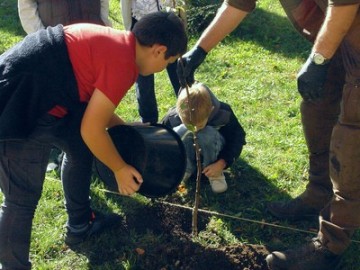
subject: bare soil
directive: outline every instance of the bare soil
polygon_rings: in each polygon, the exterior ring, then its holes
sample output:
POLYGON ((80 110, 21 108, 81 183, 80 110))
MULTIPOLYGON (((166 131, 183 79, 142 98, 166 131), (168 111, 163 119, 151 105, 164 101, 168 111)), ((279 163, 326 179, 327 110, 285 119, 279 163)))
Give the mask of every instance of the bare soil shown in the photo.
MULTIPOLYGON (((151 269, 168 270, 172 269, 187 270, 208 270, 212 269, 237 270, 263 270, 268 269, 266 265, 265 258, 269 252, 264 246, 258 245, 248 245, 246 244, 230 245, 214 248, 206 248, 199 244, 192 241, 191 233, 192 215, 191 211, 186 209, 174 207, 170 205, 156 203, 152 207, 144 208, 135 215, 127 216, 126 223, 129 228, 133 228, 140 233, 151 229, 156 234, 161 234, 164 239, 161 244, 157 243, 153 246, 144 247, 144 253, 139 256, 139 269, 151 269)), ((201 231, 205 227, 210 218, 203 215, 198 215, 198 230, 201 231)))

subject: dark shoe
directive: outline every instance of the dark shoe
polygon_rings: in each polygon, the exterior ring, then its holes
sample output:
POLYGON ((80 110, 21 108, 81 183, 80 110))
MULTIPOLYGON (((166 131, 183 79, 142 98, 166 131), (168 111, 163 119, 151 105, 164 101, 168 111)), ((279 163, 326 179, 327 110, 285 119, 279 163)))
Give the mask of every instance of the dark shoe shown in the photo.
POLYGON ((65 238, 65 243, 70 246, 74 246, 79 244, 87 240, 92 236, 98 234, 107 229, 121 223, 122 219, 120 215, 114 214, 108 214, 94 213, 93 211, 92 217, 88 224, 84 224, 81 228, 75 228, 67 224, 66 226, 67 232, 65 238))
POLYGON ((267 208, 270 213, 274 216, 280 219, 285 219, 293 221, 313 218, 318 216, 321 209, 313 208, 303 202, 305 201, 298 197, 289 201, 272 202, 268 203, 267 208))
POLYGON ((318 238, 313 238, 311 242, 300 247, 296 249, 290 249, 286 251, 282 252, 273 252, 265 258, 269 269, 272 270, 336 270, 340 263, 341 256, 334 254, 324 247, 318 238))

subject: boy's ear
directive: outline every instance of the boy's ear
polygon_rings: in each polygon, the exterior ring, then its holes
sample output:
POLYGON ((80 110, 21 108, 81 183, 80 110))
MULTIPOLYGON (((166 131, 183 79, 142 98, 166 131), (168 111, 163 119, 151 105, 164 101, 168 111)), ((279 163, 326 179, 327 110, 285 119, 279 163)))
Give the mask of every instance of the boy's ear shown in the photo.
POLYGON ((154 45, 154 50, 155 56, 162 54, 165 54, 167 50, 167 46, 158 44, 154 44, 153 47, 154 45))

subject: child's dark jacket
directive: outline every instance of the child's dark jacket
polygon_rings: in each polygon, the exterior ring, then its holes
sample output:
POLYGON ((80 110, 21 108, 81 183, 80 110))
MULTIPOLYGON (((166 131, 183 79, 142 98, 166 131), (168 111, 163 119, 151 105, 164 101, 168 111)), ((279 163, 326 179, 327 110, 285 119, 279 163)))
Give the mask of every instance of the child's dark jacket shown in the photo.
MULTIPOLYGON (((207 126, 211 126, 216 128, 225 140, 225 146, 218 155, 218 159, 223 159, 226 161, 227 167, 231 166, 237 157, 238 158, 241 153, 243 147, 246 143, 245 138, 245 132, 231 108, 227 103, 222 102, 218 101, 214 95, 210 92, 212 99, 214 109, 208 120, 207 126)), ((162 124, 163 124, 170 128, 173 128, 182 124, 181 120, 175 108, 171 108, 162 120, 162 124)))
POLYGON ((79 98, 76 81, 68 55, 64 37, 63 27, 60 25, 52 28, 50 27, 27 36, 19 43, 1 55, 0 56, 0 140, 5 139, 20 139, 25 138, 29 135, 36 124, 37 119, 56 105, 61 105, 71 111, 79 107, 79 98))

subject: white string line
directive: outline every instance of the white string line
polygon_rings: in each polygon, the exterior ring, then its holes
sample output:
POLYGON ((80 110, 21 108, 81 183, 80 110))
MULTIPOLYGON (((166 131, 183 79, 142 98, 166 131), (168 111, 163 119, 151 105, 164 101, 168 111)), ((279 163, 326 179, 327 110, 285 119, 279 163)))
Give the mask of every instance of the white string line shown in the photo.
MULTIPOLYGON (((199 208, 197 212, 219 216, 242 221, 259 224, 263 226, 265 225, 267 226, 294 231, 305 233, 316 234, 317 236, 317 232, 289 227, 287 226, 266 222, 262 219, 261 221, 252 219, 238 217, 226 214, 220 213, 215 211, 207 210, 199 208)), ((194 209, 191 207, 177 204, 164 201, 156 200, 155 199, 156 202, 167 205, 185 209, 193 211, 192 210, 194 209)), ((117 192, 112 191, 105 189, 97 188, 97 190, 108 193, 114 194, 119 196, 123 196, 117 192)), ((355 240, 351 240, 351 242, 360 244, 360 241, 355 240)), ((47 179, 59 181, 58 179, 46 177, 47 179)))

